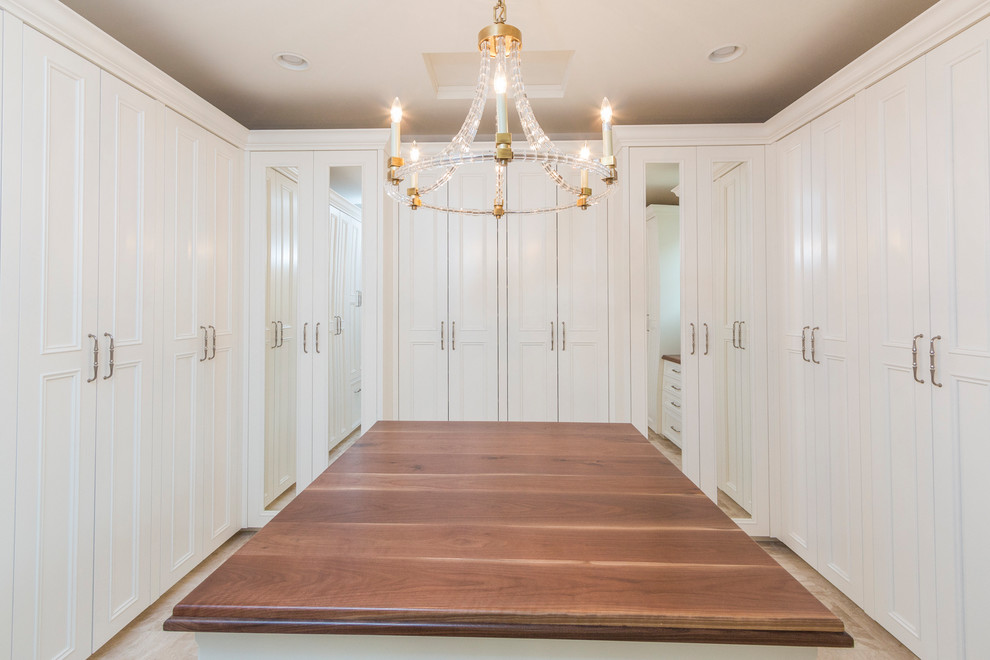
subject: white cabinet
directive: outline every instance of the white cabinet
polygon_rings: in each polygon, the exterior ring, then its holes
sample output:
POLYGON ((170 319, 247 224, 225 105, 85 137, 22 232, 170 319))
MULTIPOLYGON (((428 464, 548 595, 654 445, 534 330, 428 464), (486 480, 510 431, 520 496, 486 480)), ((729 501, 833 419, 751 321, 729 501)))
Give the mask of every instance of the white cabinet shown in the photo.
POLYGON ((864 584, 859 427, 859 389, 857 295, 856 123, 855 100, 847 102, 777 144, 777 205, 782 246, 781 314, 779 318, 783 342, 778 354, 780 392, 781 540, 855 601, 863 604, 864 584))
POLYGON ((869 228, 870 372, 872 435, 872 473, 875 618, 915 653, 933 658, 936 647, 935 549, 933 507, 931 390, 926 377, 924 358, 930 333, 930 306, 926 131, 926 88, 924 60, 917 60, 861 94, 865 114, 867 223, 869 228))
POLYGON ((153 527, 154 488, 153 441, 155 434, 154 414, 158 395, 156 335, 160 326, 155 290, 160 281, 161 211, 161 105, 105 72, 101 74, 101 94, 99 267, 99 328, 103 341, 113 340, 113 371, 101 376, 97 404, 95 555, 94 560, 94 648, 99 648, 157 597, 157 535, 153 527))
POLYGON ((298 216, 298 183, 292 171, 269 168, 266 172, 268 219, 268 269, 266 287, 266 356, 265 379, 266 394, 264 484, 263 506, 267 506, 296 483, 296 382, 294 334, 296 269, 296 239, 298 216), (289 325, 289 345, 285 345, 285 324, 289 325))
POLYGON ((320 267, 323 260, 316 258, 320 280, 326 282, 328 287, 328 302, 331 313, 325 345, 329 348, 330 384, 330 432, 328 440, 328 450, 343 440, 360 425, 361 364, 360 359, 360 321, 362 297, 360 281, 361 249, 361 231, 360 210, 340 198, 329 204, 329 243, 332 247, 325 269, 320 267))
POLYGON ((662 362, 660 428, 659 433, 675 444, 679 448, 683 447, 682 435, 683 431, 683 390, 684 384, 681 363, 665 359, 662 362))
MULTIPOLYGON (((990 657, 990 634, 984 618, 990 607, 990 576, 984 555, 990 542, 990 528, 984 508, 990 497, 986 472, 990 457, 990 235, 990 21, 983 22, 927 55, 928 136, 928 277, 930 326, 918 325, 916 333, 926 333, 917 356, 924 385, 913 383, 916 394, 931 393, 935 497, 939 656, 972 659, 990 657)), ((901 364, 909 358, 901 351, 901 364)))
POLYGON ((165 124, 165 251, 164 276, 162 494, 162 586, 165 590, 240 528, 237 517, 240 446, 235 434, 240 395, 234 376, 235 249, 241 189, 240 156, 233 148, 183 117, 167 109, 165 124))
MULTIPOLYGON (((493 216, 449 214, 423 208, 416 210, 399 207, 399 417, 405 420, 453 420, 492 421, 498 419, 498 242, 496 221, 493 216)), ((425 203, 463 207, 482 207, 489 203, 494 191, 490 168, 479 166, 462 166, 446 186, 423 197, 425 203)))
MULTIPOLYGON (((585 210, 572 209, 556 214, 506 215, 507 325, 507 419, 513 421, 608 422, 608 304, 607 206, 601 204, 585 210)), ((508 207, 554 206, 557 202, 555 185, 542 170, 518 168, 509 172, 507 191, 508 207)))
POLYGON ((99 320, 100 72, 95 66, 27 27, 23 31, 23 151, 21 164, 20 278, 18 400, 16 432, 17 460, 13 642, 13 658, 87 658, 92 649, 95 461, 99 389, 110 396, 115 388, 101 379, 107 372, 107 348, 99 320))

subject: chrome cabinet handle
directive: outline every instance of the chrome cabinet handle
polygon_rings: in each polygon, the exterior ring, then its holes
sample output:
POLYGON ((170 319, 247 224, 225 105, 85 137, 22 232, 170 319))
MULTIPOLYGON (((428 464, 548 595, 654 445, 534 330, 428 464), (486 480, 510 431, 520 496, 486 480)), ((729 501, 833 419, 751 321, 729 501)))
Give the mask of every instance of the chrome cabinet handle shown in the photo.
POLYGON ((734 348, 739 348, 737 344, 736 336, 736 332, 738 323, 738 321, 734 321, 732 327, 732 343, 734 348))
POLYGON ((451 350, 456 350, 456 341, 455 337, 456 329, 456 322, 451 322, 450 344, 451 350))
POLYGON ((650 314, 646 314, 646 329, 647 333, 651 333, 650 326, 650 314))
POLYGON ((338 315, 335 316, 336 328, 336 333, 334 333, 338 336, 342 334, 342 317, 338 315))
POLYGON ((97 381, 99 364, 99 347, 98 338, 93 334, 88 334, 89 338, 93 339, 93 376, 86 381, 89 382, 97 381))
POLYGON ((566 322, 561 322, 562 327, 561 342, 561 350, 566 352, 566 322))
POLYGON ((212 360, 216 357, 216 328, 212 325, 207 326, 211 329, 212 335, 212 351, 209 359, 212 360))
POLYGON ((914 380, 920 384, 925 384, 925 381, 918 378, 918 370, 917 353, 918 355, 917 339, 923 338, 923 334, 918 334, 914 336, 912 344, 912 364, 914 380))
POLYGON ((105 380, 109 379, 113 376, 114 366, 115 344, 113 335, 107 332, 103 335, 109 339, 108 349, 109 347, 109 355, 108 366, 109 370, 107 375, 102 378, 105 380))
POLYGON ((681 374, 681 371, 677 369, 672 368, 671 371, 676 374, 681 374))
POLYGON ((691 331, 691 351, 690 355, 695 355, 696 349, 696 328, 694 323, 690 323, 691 331))
POLYGON ((812 362, 807 358, 806 341, 806 334, 810 327, 811 326, 804 326, 802 329, 801 350, 802 350, 802 359, 807 362, 812 362))
POLYGON ((705 331, 705 349, 703 355, 707 356, 709 353, 709 328, 707 323, 703 324, 705 331))
POLYGON ((554 349, 554 322, 550 322, 550 350, 553 351, 554 349))
POLYGON ((743 344, 743 329, 745 325, 745 321, 739 321, 738 348, 742 350, 746 350, 743 344))
POLYGON ((676 402, 672 401, 671 400, 671 405, 676 408, 681 408, 681 405, 676 402))
POLYGON ((200 362, 208 360, 208 331, 206 327, 201 325, 200 328, 204 333, 204 340, 203 349, 204 353, 203 357, 199 360, 200 362))
POLYGON ((442 352, 444 349, 444 323, 442 320, 441 324, 440 333, 440 348, 442 352))
POLYGON ((681 388, 675 385, 671 385, 671 389, 672 389, 676 391, 682 391, 681 388))
POLYGON ((356 307, 361 307, 363 304, 363 295, 362 291, 358 290, 356 291, 357 297, 357 302, 356 307))
POLYGON ((284 326, 283 322, 279 321, 278 322, 279 338, 278 347, 282 347, 284 344, 284 326))
POLYGON ((302 342, 302 346, 304 354, 308 354, 307 341, 307 336, 308 322, 305 322, 303 328, 302 342))
POLYGON ((315 350, 318 355, 320 353, 319 344, 319 338, 320 322, 317 322, 315 326, 315 350))
POLYGON ((273 344, 271 348, 274 349, 278 348, 278 325, 277 321, 271 321, 272 325, 274 326, 273 331, 273 344))
POLYGON ((931 338, 930 343, 930 368, 931 382, 933 386, 941 388, 943 384, 936 381, 936 361, 935 342, 943 338, 939 335, 931 338))
POLYGON ((680 433, 681 431, 680 429, 672 425, 670 426, 671 430, 672 430, 677 433, 680 433))
POLYGON ((811 348, 812 362, 815 364, 821 364, 821 362, 816 359, 816 340, 815 333, 821 328, 817 326, 811 329, 811 348))

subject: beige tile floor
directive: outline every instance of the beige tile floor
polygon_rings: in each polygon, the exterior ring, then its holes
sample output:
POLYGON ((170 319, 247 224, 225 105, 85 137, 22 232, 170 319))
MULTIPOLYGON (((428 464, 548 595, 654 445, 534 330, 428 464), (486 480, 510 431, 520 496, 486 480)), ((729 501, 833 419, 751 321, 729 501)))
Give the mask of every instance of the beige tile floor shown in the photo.
MULTIPOLYGON (((179 601, 252 536, 253 532, 245 531, 235 536, 165 594, 139 617, 104 646, 93 658, 103 660, 191 660, 197 657, 197 648, 193 633, 163 632, 162 626, 175 604, 179 601)), ((917 658, 862 610, 780 542, 775 540, 761 540, 760 545, 837 616, 844 621, 846 629, 855 639, 855 647, 851 649, 821 649, 818 653, 819 660, 908 660, 917 658)), ((651 439, 665 454, 675 452, 678 466, 681 452, 671 443, 651 433, 651 439)), ((355 440, 358 433, 340 445, 333 454, 334 459, 355 440)))

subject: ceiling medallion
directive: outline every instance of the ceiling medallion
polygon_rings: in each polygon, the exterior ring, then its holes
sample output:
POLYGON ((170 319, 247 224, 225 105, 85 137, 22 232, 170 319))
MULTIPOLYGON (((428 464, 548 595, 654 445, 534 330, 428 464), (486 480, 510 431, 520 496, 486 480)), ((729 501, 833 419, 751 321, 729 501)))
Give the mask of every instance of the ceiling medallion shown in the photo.
POLYGON ((478 44, 481 55, 479 76, 472 105, 459 132, 437 155, 422 158, 414 141, 407 164, 401 156, 400 129, 402 110, 398 98, 392 103, 390 156, 386 164, 386 192, 393 199, 414 209, 425 208, 454 213, 476 215, 534 214, 551 213, 575 207, 585 209, 601 201, 614 190, 617 177, 612 138, 612 110, 607 98, 601 104, 603 143, 603 158, 592 160, 586 146, 579 155, 567 154, 558 149, 541 128, 535 117, 524 89, 520 58, 522 36, 519 29, 505 23, 506 8, 503 0, 497 0, 494 10, 494 23, 479 32, 478 44), (423 202, 422 197, 446 184, 460 165, 485 162, 494 164, 495 192, 492 207, 487 209, 453 208, 423 202), (506 208, 504 195, 506 166, 515 161, 539 163, 560 189, 571 196, 570 200, 553 207, 533 208, 506 208), (479 150, 472 148, 490 90, 495 93, 497 122, 495 150, 479 150), (529 148, 516 154, 512 148, 512 136, 508 129, 506 97, 510 90, 529 148), (570 184, 558 170, 562 165, 580 171, 580 187, 570 184), (419 173, 432 172, 441 173, 436 181, 420 189, 419 173), (589 172, 601 178, 604 185, 596 192, 588 185, 589 172), (399 184, 408 177, 411 185, 403 191, 399 184))

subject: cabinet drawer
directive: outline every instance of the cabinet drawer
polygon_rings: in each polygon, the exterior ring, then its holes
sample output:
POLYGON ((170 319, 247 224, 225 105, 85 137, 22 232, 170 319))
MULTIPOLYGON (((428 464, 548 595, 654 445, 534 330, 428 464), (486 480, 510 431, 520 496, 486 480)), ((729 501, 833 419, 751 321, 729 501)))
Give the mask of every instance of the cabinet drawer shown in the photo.
POLYGON ((681 448, 681 434, 683 429, 679 412, 669 406, 664 406, 662 411, 661 420, 661 434, 677 446, 681 448))
POLYGON ((673 412, 679 415, 682 407, 682 400, 679 393, 671 392, 665 388, 662 394, 662 405, 664 409, 669 408, 673 412))
POLYGON ((675 379, 680 380, 682 368, 681 365, 667 360, 663 360, 664 369, 663 374, 665 384, 670 379, 675 379))

